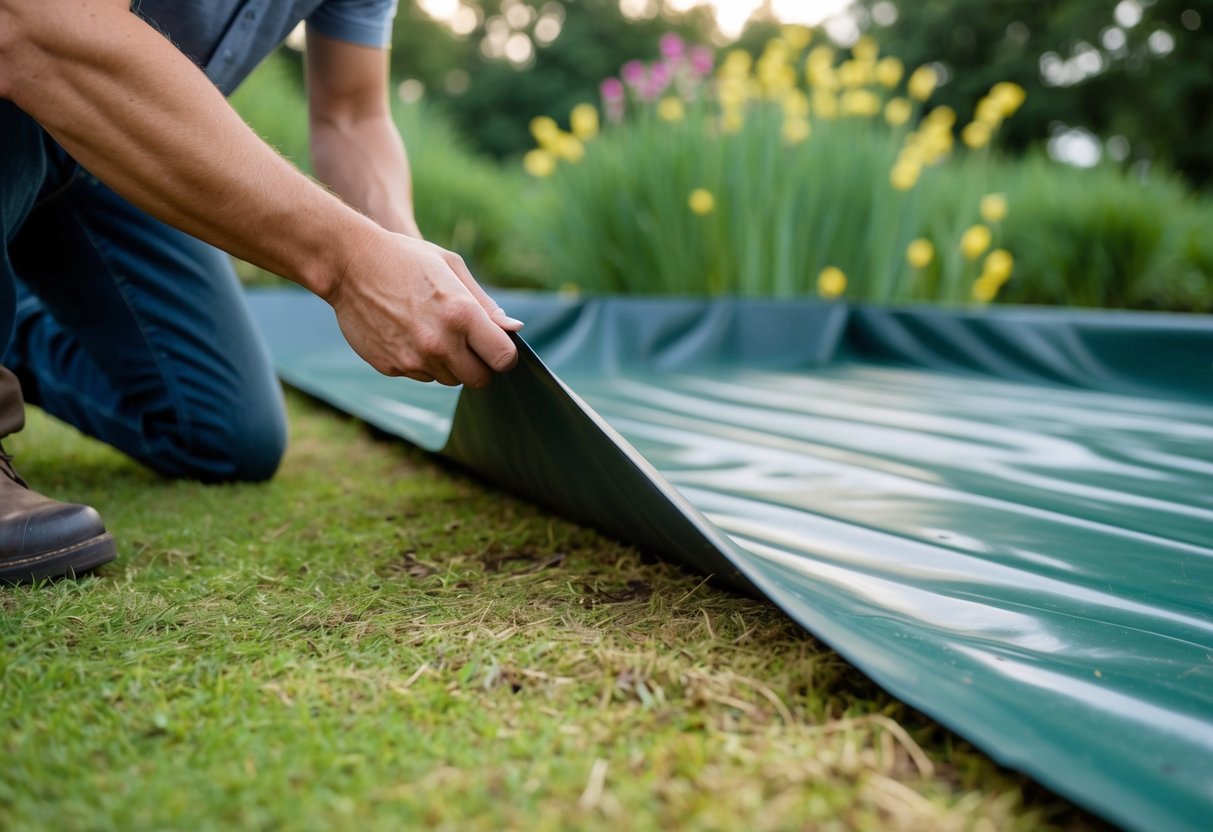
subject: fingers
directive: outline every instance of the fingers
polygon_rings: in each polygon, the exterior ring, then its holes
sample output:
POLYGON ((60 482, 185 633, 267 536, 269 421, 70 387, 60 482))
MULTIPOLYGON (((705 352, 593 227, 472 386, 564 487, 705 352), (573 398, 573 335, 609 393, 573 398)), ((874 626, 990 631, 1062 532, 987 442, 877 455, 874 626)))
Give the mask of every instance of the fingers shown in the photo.
POLYGON ((467 342, 471 349, 487 367, 496 372, 504 372, 514 368, 517 362, 517 350, 509 335, 491 320, 483 319, 468 330, 467 342))
POLYGON ((372 246, 340 293, 331 300, 343 333, 357 354, 385 375, 406 377, 421 383, 435 382, 450 386, 484 387, 495 373, 511 370, 517 362, 517 351, 509 333, 520 329, 523 323, 507 316, 474 280, 461 258, 436 246, 396 234, 385 234, 372 246))
POLYGON ((404 375, 419 381, 432 380, 444 385, 453 386, 461 384, 473 388, 486 387, 495 372, 511 369, 516 361, 516 350, 509 336, 487 316, 479 306, 466 299, 462 302, 452 302, 436 317, 443 325, 418 338, 414 345, 417 350, 404 375))
POLYGON ((465 350, 452 356, 448 364, 450 373, 458 378, 465 386, 472 388, 483 388, 491 381, 494 372, 479 356, 469 349, 465 350))
POLYGON ((455 274, 484 310, 497 325, 506 331, 515 332, 520 330, 525 326, 523 322, 508 316, 505 312, 484 290, 475 279, 461 256, 453 252, 442 250, 444 259, 455 274))
POLYGON ((508 332, 518 332, 526 325, 520 320, 508 316, 502 308, 497 307, 494 312, 490 313, 490 317, 499 327, 508 332))

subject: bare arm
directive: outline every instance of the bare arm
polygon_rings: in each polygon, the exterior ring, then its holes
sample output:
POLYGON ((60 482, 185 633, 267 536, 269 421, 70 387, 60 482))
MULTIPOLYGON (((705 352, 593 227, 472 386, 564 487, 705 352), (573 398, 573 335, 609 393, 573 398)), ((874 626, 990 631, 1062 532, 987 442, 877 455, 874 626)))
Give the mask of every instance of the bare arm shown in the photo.
POLYGON ((318 178, 346 201, 386 229, 421 238, 414 216, 409 164, 405 148, 389 112, 387 51, 343 42, 309 30, 307 40, 307 68, 312 162, 318 178))
POLYGON ((507 369, 517 358, 503 327, 517 328, 495 308, 456 256, 421 241, 386 231, 302 175, 252 133, 203 74, 161 36, 129 11, 127 0, 0 0, 0 93, 39 121, 78 161, 122 195, 164 221, 247 260, 298 282, 331 303, 351 345, 380 372, 448 383, 486 384, 492 370, 507 369))

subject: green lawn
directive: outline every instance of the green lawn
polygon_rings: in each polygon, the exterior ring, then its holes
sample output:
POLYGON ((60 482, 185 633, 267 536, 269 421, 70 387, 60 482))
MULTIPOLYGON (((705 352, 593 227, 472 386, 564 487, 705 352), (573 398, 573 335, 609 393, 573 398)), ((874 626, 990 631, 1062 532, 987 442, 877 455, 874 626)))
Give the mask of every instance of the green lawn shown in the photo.
POLYGON ((300 397, 292 396, 292 450, 272 484, 216 487, 166 482, 36 412, 26 432, 8 441, 24 475, 46 492, 97 506, 120 542, 120 559, 84 581, 0 590, 0 829, 394 829, 411 825, 455 829, 1019 829, 1099 827, 1098 821, 988 759, 931 721, 896 702, 766 603, 744 599, 489 488, 300 397))

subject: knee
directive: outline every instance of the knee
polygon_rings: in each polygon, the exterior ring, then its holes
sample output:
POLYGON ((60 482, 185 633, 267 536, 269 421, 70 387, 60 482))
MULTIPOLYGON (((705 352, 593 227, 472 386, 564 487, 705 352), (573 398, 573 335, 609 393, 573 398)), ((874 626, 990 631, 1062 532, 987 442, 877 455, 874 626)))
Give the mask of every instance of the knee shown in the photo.
POLYGON ((258 482, 272 478, 284 455, 287 443, 287 422, 281 398, 275 390, 275 395, 268 395, 260 402, 246 402, 239 408, 223 413, 212 413, 208 418, 196 419, 186 424, 178 423, 166 438, 171 449, 166 453, 154 454, 147 461, 162 474, 212 483, 231 482, 258 482))
POLYGON ((284 456, 287 444, 287 423, 283 410, 279 407, 271 411, 267 409, 251 418, 242 420, 238 430, 233 432, 225 444, 227 455, 226 463, 227 471, 220 479, 226 481, 260 482, 270 479, 276 472, 284 456))
POLYGON ((278 468, 286 450, 287 440, 287 424, 280 398, 259 407, 250 407, 223 426, 216 437, 201 436, 203 447, 199 448, 206 456, 219 462, 219 470, 216 476, 198 478, 204 480, 230 482, 258 482, 270 479, 278 468))

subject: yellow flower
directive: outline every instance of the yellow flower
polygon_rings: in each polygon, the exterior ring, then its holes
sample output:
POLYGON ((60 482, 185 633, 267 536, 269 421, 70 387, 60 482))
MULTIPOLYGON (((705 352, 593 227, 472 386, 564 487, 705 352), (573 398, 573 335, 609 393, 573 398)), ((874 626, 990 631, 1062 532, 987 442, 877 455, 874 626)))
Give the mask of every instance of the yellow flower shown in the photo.
POLYGON ((666 97, 659 102, 657 109, 658 116, 663 120, 669 122, 677 122, 682 120, 685 116, 685 109, 683 103, 680 99, 673 97, 666 97))
POLYGON ((890 181, 893 187, 900 191, 909 191, 916 183, 921 173, 921 164, 911 159, 902 159, 895 164, 890 174, 890 181))
POLYGON ((688 197, 688 204, 692 212, 697 215, 702 216, 712 213, 715 209, 715 199, 711 192, 703 188, 695 188, 688 197))
POLYGON ((992 129, 996 129, 1000 124, 1003 118, 1003 109, 1000 103, 994 99, 988 96, 980 99, 975 110, 974 120, 986 125, 992 129))
POLYGON ((989 144, 991 137, 991 131, 988 126, 980 122, 975 121, 966 125, 961 134, 962 139, 967 146, 973 149, 979 149, 984 147, 989 144))
POLYGON ((911 114, 911 104, 906 98, 900 97, 894 97, 887 102, 884 109, 884 116, 887 123, 891 126, 896 127, 904 125, 909 119, 911 114))
POLYGON ((817 288, 820 295, 825 298, 830 299, 836 298, 842 295, 846 289, 847 279, 844 273, 838 268, 834 266, 828 266, 821 271, 817 280, 817 288))
POLYGON ((789 119, 804 118, 808 116, 810 109, 810 104, 809 99, 806 93, 798 89, 787 91, 781 102, 785 117, 789 119))
POLYGON ((982 274, 974 283, 971 289, 971 296, 973 300, 982 303, 988 303, 994 299, 1001 287, 1001 283, 992 279, 988 276, 982 274))
POLYGON ((784 141, 789 145, 795 145, 804 141, 809 137, 811 130, 809 121, 804 118, 793 118, 785 120, 782 133, 784 141))
POLYGON ((924 268, 931 263, 934 258, 934 246, 930 241, 924 238, 919 238, 912 241, 907 248, 906 256, 910 265, 919 269, 924 268))
POLYGON ((523 166, 527 173, 538 178, 546 178, 554 172, 557 166, 557 160, 553 153, 543 149, 533 149, 523 156, 523 166))
POLYGON ((571 134, 563 133, 558 136, 555 144, 554 151, 557 156, 569 162, 574 163, 580 162, 584 157, 585 153, 584 144, 571 134))
POLYGON ((570 124, 572 133, 579 139, 583 141, 588 141, 594 138, 599 133, 599 116, 597 108, 591 104, 583 103, 574 107, 570 115, 570 124))
POLYGON ((723 79, 718 83, 717 97, 723 107, 739 107, 749 99, 749 86, 744 80, 732 79, 723 79))
POLYGON ((917 149, 925 164, 935 164, 944 158, 953 148, 954 140, 950 129, 928 128, 922 132, 920 145, 917 149))
POLYGON ((872 82, 872 65, 856 60, 848 60, 839 65, 837 72, 838 80, 843 87, 850 88, 860 87, 872 82))
POLYGON ((827 92, 835 91, 839 86, 839 82, 837 74, 830 65, 816 67, 810 66, 806 71, 809 84, 815 91, 820 90, 827 92))
POLYGON ((827 90, 818 88, 813 91, 812 104, 812 108, 818 117, 825 120, 829 120, 836 117, 839 109, 837 96, 827 90))
POLYGON ((920 101, 924 101, 930 97, 938 84, 938 76, 935 70, 929 66, 920 66, 912 74, 907 83, 907 89, 910 96, 920 101))
POLYGON ((934 127, 940 129, 950 129, 955 125, 956 119, 956 113, 952 108, 945 105, 935 107, 929 112, 924 120, 928 126, 934 127))
POLYGON ((530 131, 538 143, 543 147, 549 150, 553 149, 561 132, 555 120, 547 116, 540 116, 533 119, 530 123, 530 131))
POLYGON ((778 65, 761 67, 759 74, 759 80, 770 98, 777 98, 785 92, 795 87, 796 81, 795 69, 789 64, 784 63, 778 65))
POLYGON ((888 56, 877 62, 874 73, 876 81, 882 86, 889 89, 896 87, 904 73, 904 65, 897 57, 888 56))
POLYGON ((960 248, 965 258, 971 261, 977 260, 990 247, 992 240, 992 232, 986 225, 977 224, 966 230, 962 236, 960 244, 960 248))
POLYGON ((1022 87, 1012 82, 1001 82, 994 85, 990 90, 989 97, 999 103, 1004 117, 1009 117, 1016 112, 1026 99, 1026 93, 1022 87))
POLYGON ((842 111, 848 115, 865 116, 873 116, 880 112, 880 99, 875 93, 866 89, 847 90, 841 97, 840 104, 842 111))
POLYGON ((1014 263, 1013 256, 1006 249, 995 249, 988 254, 983 265, 982 276, 996 282, 1000 285, 1006 282, 1012 274, 1014 263))
POLYGON ((878 43, 871 37, 866 35, 859 38, 853 46, 851 50, 853 56, 862 61, 874 62, 879 51, 878 43))
POLYGON ((805 49, 811 41, 812 37, 812 32, 808 27, 800 25, 788 25, 783 27, 781 32, 784 40, 793 50, 799 52, 805 49))
POLYGON ((753 59, 747 50, 738 48, 730 51, 726 56, 719 71, 720 77, 725 78, 744 79, 749 73, 753 63, 753 59))
POLYGON ((1003 220, 1008 212, 1008 206, 1006 196, 1000 193, 990 193, 981 198, 979 210, 982 219, 989 223, 997 223, 1003 220))
POLYGON ((806 59, 806 68, 810 70, 816 68, 828 68, 832 67, 835 57, 835 52, 833 48, 823 44, 810 50, 806 59))

